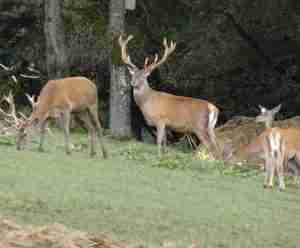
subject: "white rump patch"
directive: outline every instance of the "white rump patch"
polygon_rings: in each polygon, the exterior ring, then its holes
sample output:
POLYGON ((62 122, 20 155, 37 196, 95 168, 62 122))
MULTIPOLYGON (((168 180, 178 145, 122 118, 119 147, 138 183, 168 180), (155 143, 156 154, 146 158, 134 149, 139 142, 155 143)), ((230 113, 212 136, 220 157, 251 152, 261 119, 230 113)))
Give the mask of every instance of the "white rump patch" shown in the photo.
POLYGON ((217 120, 217 116, 215 111, 210 109, 209 118, 208 116, 209 127, 210 127, 214 128, 216 124, 217 120))

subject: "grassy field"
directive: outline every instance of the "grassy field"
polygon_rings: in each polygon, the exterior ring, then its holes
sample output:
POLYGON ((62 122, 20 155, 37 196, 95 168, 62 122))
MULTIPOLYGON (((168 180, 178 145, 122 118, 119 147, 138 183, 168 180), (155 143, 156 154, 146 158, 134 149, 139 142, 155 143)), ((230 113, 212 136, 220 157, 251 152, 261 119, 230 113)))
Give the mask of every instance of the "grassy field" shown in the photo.
MULTIPOLYGON (((300 247, 300 187, 289 183, 286 192, 268 191, 262 188, 262 174, 255 171, 239 172, 224 170, 221 163, 204 162, 192 158, 192 153, 185 153, 173 147, 163 159, 157 159, 155 146, 128 141, 121 142, 106 139, 110 152, 110 158, 104 161, 100 155, 92 159, 88 157, 88 151, 74 152, 71 157, 64 154, 63 143, 60 135, 47 140, 46 152, 41 153, 36 150, 37 144, 30 150, 17 152, 15 147, 2 143, 0 145, 0 214, 9 217, 14 217, 20 224, 41 225, 57 222, 64 224, 69 227, 92 232, 104 232, 112 234, 118 239, 139 243, 155 245, 165 241, 171 241, 185 246, 199 240, 203 247, 220 247, 224 248, 247 247, 279 247, 284 248, 300 247)), ((86 143, 86 136, 72 134, 72 140, 78 144, 86 143)))

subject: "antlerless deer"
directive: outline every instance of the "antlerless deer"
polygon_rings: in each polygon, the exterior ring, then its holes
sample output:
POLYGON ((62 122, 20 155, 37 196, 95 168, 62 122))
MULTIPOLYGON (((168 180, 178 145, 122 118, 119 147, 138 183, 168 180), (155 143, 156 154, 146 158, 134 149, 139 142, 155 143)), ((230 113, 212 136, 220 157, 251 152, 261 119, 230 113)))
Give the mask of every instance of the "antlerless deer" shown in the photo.
POLYGON ((127 44, 134 37, 131 35, 124 40, 121 35, 119 38, 119 44, 121 48, 121 54, 123 62, 127 65, 132 78, 131 80, 131 84, 133 88, 134 98, 149 125, 157 127, 157 141, 159 154, 161 154, 161 150, 162 142, 165 141, 165 129, 169 128, 177 132, 186 133, 195 133, 200 140, 208 149, 212 151, 215 156, 219 156, 219 151, 215 136, 214 129, 217 122, 219 112, 218 108, 208 101, 189 97, 178 96, 154 90, 148 84, 147 78, 151 73, 152 71, 164 63, 169 55, 175 50, 176 44, 172 40, 169 46, 166 39, 163 40, 164 49, 163 57, 159 60, 156 53, 154 60, 151 64, 148 58, 145 59, 144 68, 140 69, 134 64, 131 61, 130 57, 127 52, 127 44))
POLYGON ((281 106, 280 105, 271 110, 268 110, 260 105, 261 114, 256 117, 256 122, 265 122, 266 128, 260 135, 256 137, 248 144, 240 146, 237 150, 225 151, 224 150, 225 160, 229 160, 236 154, 246 157, 255 156, 263 158, 266 172, 264 184, 265 187, 273 187, 274 172, 278 175, 279 183, 279 190, 285 190, 284 175, 284 171, 291 169, 297 177, 299 177, 300 163, 300 129, 294 128, 283 128, 271 127, 275 114, 279 111, 281 106))
POLYGON ((59 113, 60 118, 63 125, 65 140, 66 153, 68 154, 71 152, 69 138, 69 129, 71 112, 78 114, 78 117, 85 123, 90 135, 91 146, 90 155, 92 156, 96 154, 95 147, 96 134, 97 132, 104 158, 108 156, 102 140, 102 128, 99 120, 98 111, 98 104, 97 89, 94 83, 84 77, 68 77, 61 79, 48 81, 41 91, 32 113, 30 117, 20 128, 17 137, 17 149, 21 149, 21 144, 26 136, 26 130, 29 126, 39 124, 41 129, 40 145, 38 149, 42 150, 47 118, 55 113, 59 113))
MULTIPOLYGON (((257 136, 248 144, 243 144, 238 147, 232 148, 234 147, 231 147, 227 144, 225 144, 223 154, 225 160, 227 161, 236 162, 239 160, 247 159, 247 158, 255 157, 264 158, 264 155, 262 145, 262 141, 259 136, 257 136)), ((270 110, 260 105, 259 106, 261 113, 255 117, 255 122, 260 123, 260 122, 265 124, 265 129, 271 128, 276 114, 280 111, 281 105, 276 106, 275 108, 271 109, 270 110)))

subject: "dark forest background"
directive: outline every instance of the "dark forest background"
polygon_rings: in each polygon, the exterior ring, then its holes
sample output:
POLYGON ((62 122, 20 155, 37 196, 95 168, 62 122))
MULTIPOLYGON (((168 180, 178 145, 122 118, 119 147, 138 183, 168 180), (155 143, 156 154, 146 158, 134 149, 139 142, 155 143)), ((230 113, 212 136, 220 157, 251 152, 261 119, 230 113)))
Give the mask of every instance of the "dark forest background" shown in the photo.
MULTIPOLYGON (((206 99, 218 106, 221 111, 219 124, 236 115, 254 116, 258 113, 257 104, 272 108, 282 102, 281 119, 300 114, 300 0, 294 0, 150 0, 137 0, 136 10, 126 11, 125 33, 134 35, 135 39, 130 44, 130 54, 136 64, 143 65, 145 56, 161 51, 163 37, 177 41, 176 50, 165 65, 152 76, 151 81, 154 88, 178 94, 206 99)), ((47 71, 44 25, 45 15, 44 0, 0 0, 0 63, 14 67, 13 71, 16 75, 24 72, 32 62, 40 74, 40 78, 20 78, 16 84, 11 78, 9 72, 0 69, 0 94, 3 95, 12 89, 19 105, 29 105, 23 93, 36 94, 50 77, 47 71)), ((62 5, 62 18, 66 41, 65 45, 68 67, 68 75, 84 75, 94 80, 97 84, 101 101, 101 109, 107 126, 110 84, 109 61, 110 40, 107 35, 109 31, 109 0, 63 0, 62 5)))

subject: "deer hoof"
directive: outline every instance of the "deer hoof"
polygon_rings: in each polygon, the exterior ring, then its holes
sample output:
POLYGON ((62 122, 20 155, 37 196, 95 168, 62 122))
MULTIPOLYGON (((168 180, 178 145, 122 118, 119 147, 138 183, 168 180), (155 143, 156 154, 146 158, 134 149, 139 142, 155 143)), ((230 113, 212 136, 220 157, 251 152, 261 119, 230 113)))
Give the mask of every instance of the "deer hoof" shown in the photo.
POLYGON ((267 189, 272 189, 273 187, 273 185, 264 184, 264 188, 267 189))

